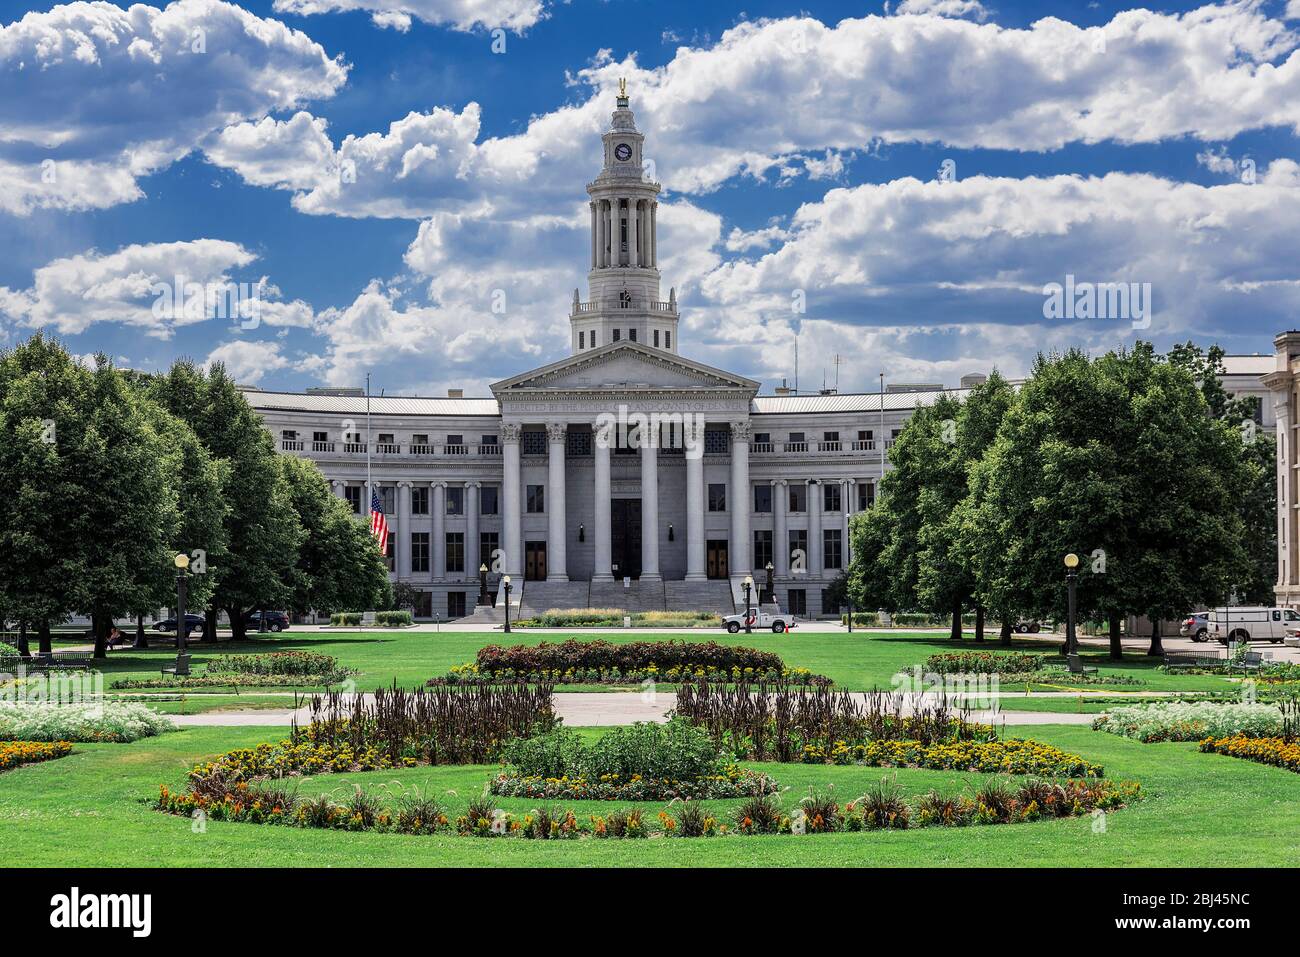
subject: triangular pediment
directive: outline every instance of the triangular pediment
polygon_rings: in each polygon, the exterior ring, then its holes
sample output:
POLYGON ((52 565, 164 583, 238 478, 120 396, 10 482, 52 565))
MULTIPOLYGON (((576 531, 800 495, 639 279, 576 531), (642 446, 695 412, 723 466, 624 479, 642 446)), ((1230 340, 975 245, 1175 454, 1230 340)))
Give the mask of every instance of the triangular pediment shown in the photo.
POLYGON ((514 394, 542 391, 582 392, 693 391, 734 391, 755 393, 759 386, 758 382, 670 353, 641 344, 622 341, 605 345, 493 384, 490 389, 499 399, 514 394))

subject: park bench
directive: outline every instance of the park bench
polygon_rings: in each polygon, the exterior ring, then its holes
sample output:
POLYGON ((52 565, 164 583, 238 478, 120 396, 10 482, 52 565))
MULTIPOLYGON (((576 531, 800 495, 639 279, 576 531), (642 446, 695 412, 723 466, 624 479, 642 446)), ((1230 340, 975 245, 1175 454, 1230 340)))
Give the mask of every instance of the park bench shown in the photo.
POLYGON ((0 659, 0 672, 10 673, 23 665, 27 671, 48 670, 82 670, 90 668, 94 662, 92 652, 70 651, 60 651, 44 655, 37 653, 26 659, 19 656, 5 656, 0 659))
POLYGON ((1216 655, 1192 652, 1165 652, 1163 656, 1163 664, 1168 669, 1190 667, 1199 667, 1211 665, 1219 665, 1223 663, 1223 659, 1216 655))
POLYGON ((1084 666, 1077 655, 1067 655, 1067 669, 1070 674, 1090 675, 1094 675, 1098 674, 1098 667, 1092 667, 1084 666))

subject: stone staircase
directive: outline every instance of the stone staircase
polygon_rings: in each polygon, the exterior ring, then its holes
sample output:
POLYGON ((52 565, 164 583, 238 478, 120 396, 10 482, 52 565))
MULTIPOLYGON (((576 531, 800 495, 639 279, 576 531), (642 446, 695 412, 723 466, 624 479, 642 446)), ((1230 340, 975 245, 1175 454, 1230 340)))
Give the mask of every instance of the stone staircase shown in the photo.
POLYGON ((724 580, 710 580, 706 581, 665 581, 667 609, 671 611, 698 611, 726 615, 734 614, 737 607, 733 600, 730 584, 724 580))
POLYGON ((661 611, 666 610, 665 583, 640 580, 632 580, 626 589, 621 580, 610 583, 591 582, 587 607, 598 608, 618 608, 628 612, 661 611))
POLYGON ((531 581, 525 583, 520 610, 520 617, 525 618, 531 617, 551 609, 571 609, 588 607, 590 583, 585 581, 531 581))

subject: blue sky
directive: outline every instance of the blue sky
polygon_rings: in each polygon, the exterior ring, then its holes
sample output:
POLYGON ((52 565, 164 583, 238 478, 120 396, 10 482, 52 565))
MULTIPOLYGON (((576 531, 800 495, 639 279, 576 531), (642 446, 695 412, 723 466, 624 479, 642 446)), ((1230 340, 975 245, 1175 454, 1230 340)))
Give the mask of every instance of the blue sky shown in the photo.
POLYGON ((154 370, 180 356, 227 363, 243 381, 277 389, 359 384, 368 370, 388 392, 434 393, 455 385, 481 395, 487 383, 565 355, 567 306, 575 286, 586 287, 585 183, 594 176, 617 77, 624 74, 663 189, 660 249, 664 288, 677 287, 682 306, 681 352, 772 384, 794 376, 793 345, 799 343, 801 386, 819 386, 840 355, 840 387, 872 389, 880 370, 893 380, 954 382, 966 371, 1026 372, 1036 350, 1194 340, 1265 353, 1300 305, 1300 149, 1300 2, 1171 6, 911 0, 888 10, 881 3, 726 4, 517 0, 184 0, 170 5, 0 3, 0 344, 47 328, 81 356, 103 350, 125 365, 154 370), (275 305, 255 329, 216 315, 158 316, 151 285, 179 274, 203 282, 267 280, 275 305), (1118 319, 1046 320, 1041 288, 1070 274, 1082 281, 1151 283, 1154 315, 1148 330, 1118 319), (955 182, 936 181, 945 160, 955 163, 955 182), (788 308, 795 289, 806 293, 806 313, 788 308), (339 168, 357 168, 357 185, 339 184, 339 168), (490 311, 493 290, 505 291, 505 313, 490 311))

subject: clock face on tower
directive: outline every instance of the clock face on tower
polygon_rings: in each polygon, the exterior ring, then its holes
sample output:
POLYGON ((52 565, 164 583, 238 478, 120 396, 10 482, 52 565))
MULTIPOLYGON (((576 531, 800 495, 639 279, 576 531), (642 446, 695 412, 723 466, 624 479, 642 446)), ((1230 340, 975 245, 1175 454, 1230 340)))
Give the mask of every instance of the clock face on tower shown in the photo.
POLYGON ((620 143, 615 147, 614 154, 619 161, 626 162, 632 157, 632 151, 631 146, 625 143, 620 143))

